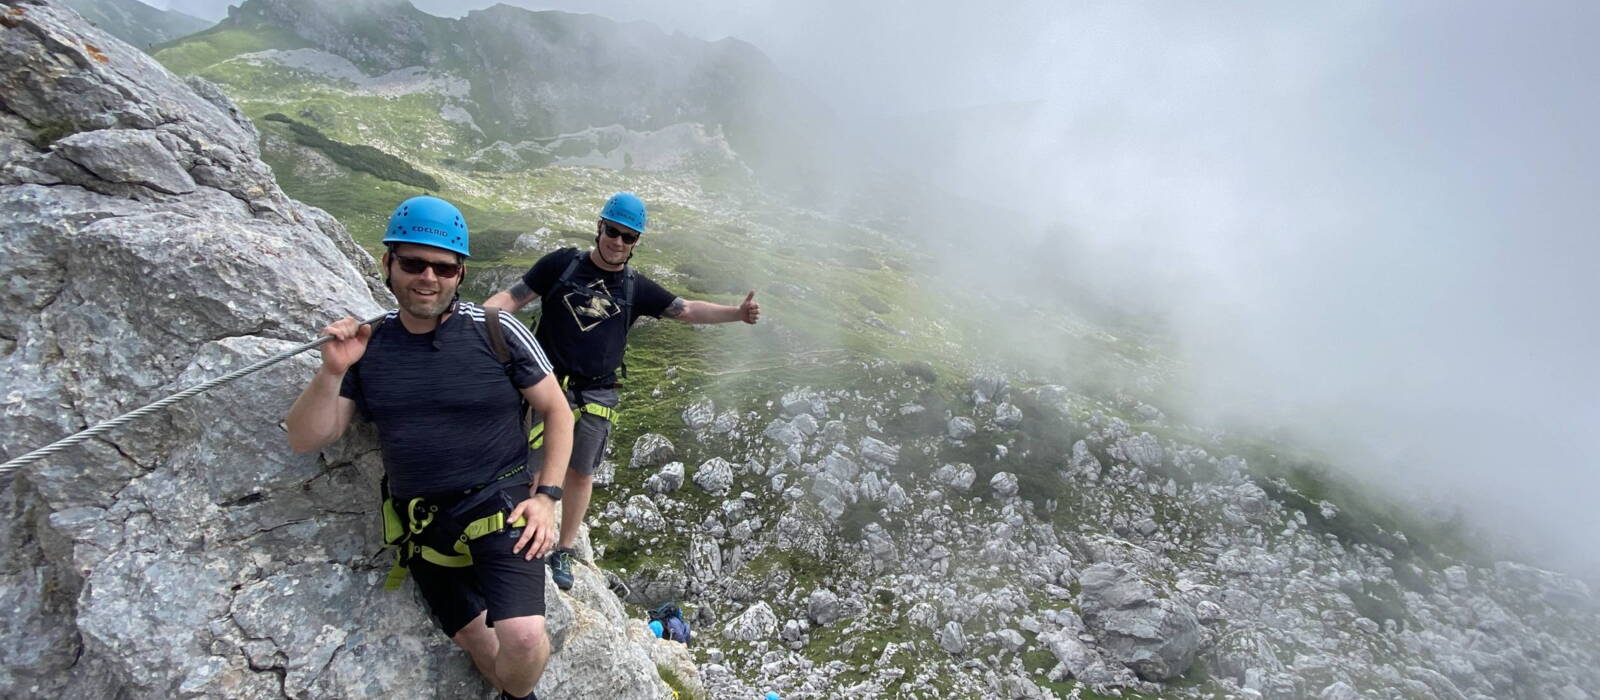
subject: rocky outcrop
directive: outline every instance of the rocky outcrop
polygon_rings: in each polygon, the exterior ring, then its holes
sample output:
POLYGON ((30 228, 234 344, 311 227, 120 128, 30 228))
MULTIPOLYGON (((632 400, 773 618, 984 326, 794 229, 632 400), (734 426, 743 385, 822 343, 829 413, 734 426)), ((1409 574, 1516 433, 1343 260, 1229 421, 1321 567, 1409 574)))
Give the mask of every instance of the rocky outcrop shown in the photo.
MULTIPOLYGON (((0 562, 0 697, 465 697, 488 692, 467 658, 434 628, 409 587, 393 594, 381 589, 388 558, 377 554, 376 481, 381 468, 371 429, 360 428, 321 455, 291 455, 279 422, 316 364, 315 354, 304 354, 20 471, 0 492, 0 538, 10 555, 0 562)), ((0 322, 0 453, 9 458, 188 386, 297 345, 338 315, 371 316, 386 301, 372 262, 329 215, 286 198, 258 156, 256 130, 212 85, 177 79, 136 50, 96 30, 67 9, 44 2, 2 2, 0 19, 0 253, 11 267, 0 301, 10 312, 0 322)), ((629 621, 597 572, 584 567, 570 596, 548 587, 549 624, 556 653, 539 691, 541 697, 661 697, 667 690, 655 671, 665 658, 639 621, 629 621)))
POLYGON ((1086 622, 1110 656, 1131 668, 1147 681, 1166 681, 1183 674, 1194 661, 1201 643, 1199 622, 1193 612, 1181 603, 1158 597, 1150 587, 1126 570, 1102 563, 1089 568, 1079 577, 1082 587, 1081 604, 1086 622))

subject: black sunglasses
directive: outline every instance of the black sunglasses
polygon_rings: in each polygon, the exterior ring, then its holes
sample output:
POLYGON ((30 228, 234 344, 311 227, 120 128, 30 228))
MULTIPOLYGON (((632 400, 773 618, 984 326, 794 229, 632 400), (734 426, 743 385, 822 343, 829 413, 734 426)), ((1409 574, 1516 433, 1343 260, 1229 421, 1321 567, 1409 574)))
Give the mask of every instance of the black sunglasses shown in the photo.
POLYGON ((429 261, 424 259, 391 253, 403 271, 409 274, 421 274, 427 269, 431 267, 436 277, 443 279, 449 279, 460 275, 463 269, 463 265, 458 263, 450 263, 429 261))
POLYGON ((619 238, 626 244, 631 245, 636 244, 640 237, 640 234, 631 232, 615 226, 610 225, 606 225, 602 228, 607 236, 619 238))

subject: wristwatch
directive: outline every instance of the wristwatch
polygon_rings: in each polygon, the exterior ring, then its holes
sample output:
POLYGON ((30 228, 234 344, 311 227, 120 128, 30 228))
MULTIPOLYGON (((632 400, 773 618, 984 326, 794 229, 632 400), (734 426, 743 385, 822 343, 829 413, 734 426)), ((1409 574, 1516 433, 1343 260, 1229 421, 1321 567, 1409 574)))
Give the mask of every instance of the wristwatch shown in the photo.
POLYGON ((534 489, 534 495, 546 495, 550 497, 553 502, 559 502, 562 498, 564 492, 561 487, 544 485, 540 485, 534 489))

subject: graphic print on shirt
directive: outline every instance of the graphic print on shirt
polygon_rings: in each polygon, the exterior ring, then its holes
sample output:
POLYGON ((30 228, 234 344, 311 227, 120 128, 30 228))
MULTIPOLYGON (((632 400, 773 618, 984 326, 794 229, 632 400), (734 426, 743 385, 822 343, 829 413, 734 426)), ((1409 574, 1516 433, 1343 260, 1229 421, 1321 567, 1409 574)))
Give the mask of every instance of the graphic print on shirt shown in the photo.
POLYGON ((600 296, 592 296, 579 291, 569 292, 563 296, 563 301, 580 330, 586 332, 622 311, 621 307, 612 300, 612 296, 602 279, 595 279, 586 285, 588 289, 600 296))

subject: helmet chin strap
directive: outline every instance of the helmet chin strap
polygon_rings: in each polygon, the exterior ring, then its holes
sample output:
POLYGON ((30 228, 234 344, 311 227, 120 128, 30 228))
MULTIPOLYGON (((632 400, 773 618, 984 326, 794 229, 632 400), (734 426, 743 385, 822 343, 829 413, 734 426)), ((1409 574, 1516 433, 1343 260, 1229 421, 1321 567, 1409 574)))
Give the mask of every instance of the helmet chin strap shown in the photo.
POLYGON ((601 242, 601 234, 597 234, 595 240, 595 248, 602 259, 609 264, 618 264, 625 265, 629 263, 634 254, 634 250, 630 249, 627 257, 620 263, 613 263, 606 258, 601 242))

